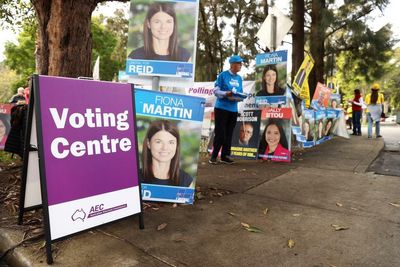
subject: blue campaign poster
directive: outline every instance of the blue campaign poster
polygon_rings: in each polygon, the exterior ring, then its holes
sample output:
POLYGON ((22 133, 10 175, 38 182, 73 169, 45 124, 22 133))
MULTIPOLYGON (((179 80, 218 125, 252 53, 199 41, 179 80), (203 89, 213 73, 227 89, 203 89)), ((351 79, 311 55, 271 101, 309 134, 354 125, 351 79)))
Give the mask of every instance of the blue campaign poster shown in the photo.
POLYGON ((316 110, 315 113, 315 144, 317 145, 322 144, 325 140, 324 135, 325 137, 324 128, 324 122, 326 118, 326 115, 325 110, 316 110))
POLYGON ((315 145, 314 137, 315 119, 315 111, 311 109, 304 109, 303 112, 303 117, 304 115, 302 126, 302 135, 300 138, 299 135, 297 140, 303 143, 303 147, 305 148, 312 147, 315 145))
POLYGON ((192 204, 194 199, 194 192, 197 173, 197 165, 199 154, 202 124, 204 113, 205 99, 191 96, 136 89, 135 92, 136 118, 138 139, 138 146, 140 157, 140 176, 142 184, 142 200, 182 203, 192 204))
POLYGON ((168 1, 140 0, 131 0, 127 50, 126 74, 136 76, 161 76, 183 78, 194 80, 194 74, 196 54, 197 24, 199 0, 174 0, 168 1))

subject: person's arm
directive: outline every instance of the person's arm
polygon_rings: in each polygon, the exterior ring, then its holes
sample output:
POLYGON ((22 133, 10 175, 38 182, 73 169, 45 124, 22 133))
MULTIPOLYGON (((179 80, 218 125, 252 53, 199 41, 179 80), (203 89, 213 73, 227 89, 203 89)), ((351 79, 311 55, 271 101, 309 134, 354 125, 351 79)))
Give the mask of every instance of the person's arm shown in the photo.
POLYGON ((223 75, 220 74, 217 79, 216 83, 215 84, 214 91, 214 95, 218 98, 223 98, 227 97, 232 96, 232 92, 230 91, 228 91, 222 90, 223 84, 223 75))
POLYGON ((352 101, 352 103, 356 105, 361 106, 363 105, 363 99, 361 96, 359 99, 359 102, 355 101, 352 101))

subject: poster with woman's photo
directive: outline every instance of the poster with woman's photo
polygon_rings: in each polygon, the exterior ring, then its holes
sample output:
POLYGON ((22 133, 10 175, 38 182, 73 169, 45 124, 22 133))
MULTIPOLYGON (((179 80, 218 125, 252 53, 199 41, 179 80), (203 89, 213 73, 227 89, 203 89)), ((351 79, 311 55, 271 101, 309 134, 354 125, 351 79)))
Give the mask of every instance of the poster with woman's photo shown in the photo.
POLYGON ((12 105, 10 104, 0 104, 0 150, 4 150, 4 147, 9 133, 11 129, 10 119, 11 115, 11 111, 12 105))
POLYGON ((142 184, 142 196, 143 200, 183 203, 189 204, 193 203, 200 143, 205 100, 201 98, 175 94, 165 93, 147 90, 140 90, 136 89, 135 94, 136 114, 138 141, 138 146, 140 158, 140 176, 142 184))
POLYGON ((269 106, 286 105, 286 98, 285 94, 286 90, 287 72, 287 50, 284 51, 277 51, 269 53, 259 54, 256 57, 256 71, 255 100, 257 105, 262 106, 269 106))
POLYGON ((316 110, 315 113, 315 126, 314 131, 315 129, 314 136, 314 140, 316 145, 322 144, 325 141, 324 136, 324 122, 326 118, 326 115, 325 110, 316 110))
POLYGON ((193 80, 196 54, 197 22, 199 0, 177 0, 166 1, 160 0, 156 1, 152 0, 131 0, 128 36, 126 70, 126 74, 130 75, 151 76, 161 76, 187 78, 193 80))
POLYGON ((234 157, 246 159, 257 159, 257 154, 259 139, 261 112, 260 110, 244 110, 238 114, 237 121, 233 134, 232 140, 231 155, 234 157))
POLYGON ((333 92, 330 96, 328 106, 328 108, 336 109, 340 109, 341 97, 341 95, 339 94, 333 94, 333 92))
POLYGON ((258 157, 263 160, 267 160, 283 162, 291 162, 291 122, 292 112, 291 108, 264 108, 261 113, 260 136, 258 151, 258 157))
POLYGON ((325 111, 326 115, 326 119, 324 125, 324 135, 325 140, 329 140, 332 139, 335 127, 338 117, 338 110, 330 108, 329 108, 325 111))
POLYGON ((304 109, 303 112, 302 131, 302 135, 298 135, 298 141, 302 143, 303 144, 303 148, 307 148, 312 147, 315 145, 314 139, 314 135, 315 129, 314 131, 315 125, 315 111, 311 109, 304 109))

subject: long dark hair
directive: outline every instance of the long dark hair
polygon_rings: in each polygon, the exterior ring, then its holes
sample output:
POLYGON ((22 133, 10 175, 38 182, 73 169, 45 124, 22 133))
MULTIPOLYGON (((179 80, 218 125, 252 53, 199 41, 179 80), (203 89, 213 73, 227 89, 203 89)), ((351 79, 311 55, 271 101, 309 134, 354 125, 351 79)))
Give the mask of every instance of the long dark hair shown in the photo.
POLYGON ((376 104, 378 99, 379 93, 378 95, 378 90, 372 90, 371 95, 371 99, 370 97, 371 104, 376 104))
POLYGON ((171 185, 179 185, 179 180, 180 158, 180 137, 178 129, 170 121, 164 120, 157 120, 152 122, 147 132, 143 142, 142 156, 143 170, 143 181, 148 182, 155 178, 152 168, 152 155, 150 150, 147 144, 156 133, 163 130, 168 132, 174 136, 177 140, 177 145, 176 152, 174 156, 171 161, 168 174, 169 176, 169 181, 171 185))
POLYGON ((153 58, 155 54, 153 43, 152 35, 151 31, 148 26, 152 17, 159 12, 164 12, 173 17, 174 23, 174 29, 172 34, 169 40, 169 44, 168 51, 170 56, 170 60, 175 61, 173 60, 178 60, 178 48, 177 25, 177 21, 175 12, 174 7, 172 3, 164 2, 155 2, 149 6, 149 7, 143 26, 144 42, 145 58, 153 58))
POLYGON ((5 128, 5 135, 7 136, 11 128, 11 126, 9 120, 8 121, 8 116, 6 116, 2 114, 0 114, 0 119, 3 123, 5 128))
POLYGON ((267 92, 267 85, 264 77, 265 77, 266 72, 270 70, 274 71, 276 74, 276 80, 274 84, 274 94, 280 94, 282 93, 282 89, 278 86, 278 71, 276 65, 266 65, 263 70, 262 77, 262 90, 265 90, 266 94, 267 92))
POLYGON ((279 131, 280 135, 280 139, 279 141, 280 145, 286 149, 288 149, 288 144, 285 133, 282 126, 278 120, 270 119, 265 127, 265 128, 261 137, 261 140, 259 146, 258 153, 260 154, 264 154, 268 145, 266 140, 266 136, 267 128, 271 125, 276 125, 279 131))

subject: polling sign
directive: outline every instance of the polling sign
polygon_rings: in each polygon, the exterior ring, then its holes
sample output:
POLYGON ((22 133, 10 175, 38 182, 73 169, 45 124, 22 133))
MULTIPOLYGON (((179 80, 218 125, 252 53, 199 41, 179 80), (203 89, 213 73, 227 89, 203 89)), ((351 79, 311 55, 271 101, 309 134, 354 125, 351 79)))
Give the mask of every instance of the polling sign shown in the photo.
POLYGON ((138 176, 137 144, 135 126, 134 97, 132 85, 126 84, 41 76, 34 76, 34 96, 37 127, 40 173, 46 230, 50 242, 70 235, 85 230, 141 212, 140 186, 138 176))

